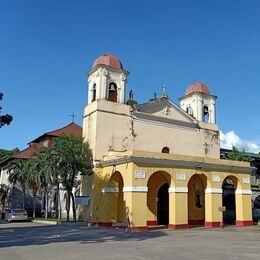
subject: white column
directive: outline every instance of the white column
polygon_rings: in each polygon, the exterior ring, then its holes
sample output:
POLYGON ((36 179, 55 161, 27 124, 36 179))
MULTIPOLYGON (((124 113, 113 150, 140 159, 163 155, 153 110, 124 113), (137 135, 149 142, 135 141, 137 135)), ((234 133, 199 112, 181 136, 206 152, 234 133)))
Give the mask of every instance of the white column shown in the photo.
POLYGON ((120 88, 118 90, 118 102, 121 103, 125 103, 125 94, 126 88, 125 90, 126 86, 126 78, 125 74, 121 74, 121 81, 120 88))
POLYGON ((101 90, 103 92, 101 92, 102 94, 100 99, 106 99, 107 97, 107 77, 109 73, 108 72, 106 68, 105 67, 102 71, 102 80, 101 84, 102 84, 101 90))
POLYGON ((91 102, 92 94, 91 88, 92 90, 92 83, 91 79, 88 79, 88 104, 92 103, 91 102))
POLYGON ((197 97, 197 114, 196 112, 197 116, 197 120, 202 121, 203 119, 203 101, 202 97, 198 96, 197 97))
POLYGON ((92 84, 96 83, 96 99, 99 100, 97 99, 102 99, 102 70, 100 67, 97 72, 92 76, 90 77, 93 77, 92 82, 95 82, 92 84))
POLYGON ((216 122, 216 117, 215 104, 215 100, 212 99, 211 102, 211 107, 210 111, 211 109, 210 119, 210 123, 211 123, 215 124, 216 122))

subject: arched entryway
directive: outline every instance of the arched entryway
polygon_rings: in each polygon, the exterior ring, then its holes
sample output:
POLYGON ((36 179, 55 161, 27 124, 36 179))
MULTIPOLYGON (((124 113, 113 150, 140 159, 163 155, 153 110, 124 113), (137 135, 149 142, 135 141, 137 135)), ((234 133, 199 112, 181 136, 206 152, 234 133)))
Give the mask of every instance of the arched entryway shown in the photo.
POLYGON ((167 226, 169 223, 169 194, 168 190, 171 184, 171 178, 170 176, 167 172, 159 171, 152 174, 148 181, 147 208, 148 212, 147 213, 147 224, 148 226, 159 225, 163 225, 167 226))
POLYGON ((169 192, 168 194, 169 185, 168 183, 164 183, 159 189, 157 193, 157 219, 158 225, 168 225, 169 223, 169 192))
POLYGON ((115 217, 115 221, 122 223, 125 222, 125 206, 123 196, 123 188, 124 184, 123 182, 123 178, 120 172, 116 171, 117 172, 113 173, 110 179, 110 183, 111 181, 116 190, 117 188, 117 192, 115 193, 113 193, 115 197, 114 199, 116 207, 115 217))
POLYGON ((260 195, 259 195, 254 199, 253 204, 253 213, 252 211, 253 215, 252 213, 253 220, 255 223, 259 223, 258 222, 260 219, 260 195))
POLYGON ((235 192, 237 188, 237 178, 233 176, 229 176, 224 179, 222 186, 223 193, 222 194, 222 206, 225 207, 225 211, 223 213, 223 220, 224 224, 235 225, 236 223, 236 197, 235 192))
POLYGON ((254 200, 253 204, 254 202, 254 208, 260 209, 260 195, 258 195, 254 200))
POLYGON ((205 221, 205 191, 207 184, 207 180, 205 175, 199 174, 194 174, 190 179, 188 185, 188 222, 190 226, 203 226, 205 221))

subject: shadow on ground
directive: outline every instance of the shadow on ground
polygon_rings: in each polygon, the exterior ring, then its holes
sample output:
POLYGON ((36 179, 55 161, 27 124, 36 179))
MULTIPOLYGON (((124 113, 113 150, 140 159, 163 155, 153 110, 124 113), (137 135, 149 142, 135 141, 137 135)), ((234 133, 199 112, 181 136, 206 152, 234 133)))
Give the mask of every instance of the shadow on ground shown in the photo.
POLYGON ((82 244, 95 243, 104 243, 108 241, 144 241, 142 240, 157 238, 163 236, 167 236, 167 233, 159 230, 155 231, 137 232, 126 232, 122 230, 118 229, 95 228, 89 227, 83 224, 69 224, 71 225, 51 226, 36 226, 32 225, 28 227, 6 227, 8 228, 0 227, 0 248, 3 248, 17 246, 42 245, 52 243, 58 243, 73 242, 82 244))

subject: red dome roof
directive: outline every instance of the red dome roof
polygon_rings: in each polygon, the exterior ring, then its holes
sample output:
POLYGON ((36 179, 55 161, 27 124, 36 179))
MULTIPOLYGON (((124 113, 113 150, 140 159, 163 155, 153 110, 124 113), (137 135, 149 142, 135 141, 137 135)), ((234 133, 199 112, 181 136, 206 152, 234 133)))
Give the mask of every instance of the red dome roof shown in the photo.
POLYGON ((92 68, 93 68, 98 65, 100 64, 110 66, 110 67, 122 70, 123 68, 123 67, 119 59, 116 57, 110 54, 105 54, 101 56, 96 59, 93 64, 92 68))
POLYGON ((186 91, 186 95, 188 95, 194 92, 200 92, 205 94, 209 94, 209 90, 207 86, 205 84, 201 83, 194 83, 192 84, 188 87, 186 91))

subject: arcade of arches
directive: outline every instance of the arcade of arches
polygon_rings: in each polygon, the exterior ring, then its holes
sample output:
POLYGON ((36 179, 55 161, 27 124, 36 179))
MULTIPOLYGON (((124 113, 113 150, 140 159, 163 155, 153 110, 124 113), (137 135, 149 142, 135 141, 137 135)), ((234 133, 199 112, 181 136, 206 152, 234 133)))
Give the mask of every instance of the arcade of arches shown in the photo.
MULTIPOLYGON (((113 165, 109 163, 104 167, 96 168, 96 173, 94 177, 95 189, 93 189, 91 218, 93 222, 98 223, 104 226, 121 225, 134 229, 144 230, 151 226, 162 225, 167 226, 172 229, 194 226, 216 227, 220 226, 222 221, 226 224, 234 224, 238 226, 243 226, 252 225, 251 198, 250 184, 248 182, 249 174, 244 172, 240 165, 241 172, 220 171, 223 167, 219 166, 219 170, 209 171, 202 169, 195 169, 180 167, 159 166, 130 162, 125 163, 121 162, 117 164, 113 160, 113 165), (221 210, 224 206, 227 210, 222 213, 221 210)), ((246 163, 240 163, 246 168, 246 163)))

